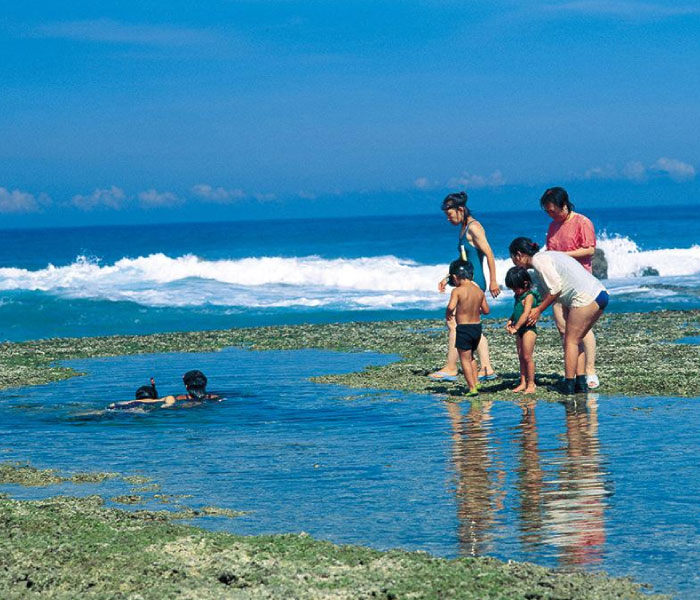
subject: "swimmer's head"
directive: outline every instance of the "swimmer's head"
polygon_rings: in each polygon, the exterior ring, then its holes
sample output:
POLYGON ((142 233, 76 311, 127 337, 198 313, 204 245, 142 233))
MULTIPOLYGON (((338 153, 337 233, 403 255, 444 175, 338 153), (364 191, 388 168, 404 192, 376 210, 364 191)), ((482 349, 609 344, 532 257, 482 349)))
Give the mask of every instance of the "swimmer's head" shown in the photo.
POLYGON ((206 376, 200 370, 193 370, 186 372, 183 376, 183 381, 188 394, 192 397, 198 400, 204 399, 207 394, 206 390, 207 380, 206 376))
POLYGON ((147 386, 145 385, 138 388, 135 393, 135 400, 153 399, 157 399, 155 388, 153 385, 147 386))
POLYGON ((470 261, 465 261, 461 259, 457 259, 450 264, 449 271, 449 284, 453 286, 457 285, 456 279, 465 280, 463 279, 472 280, 473 278, 473 266, 470 261))

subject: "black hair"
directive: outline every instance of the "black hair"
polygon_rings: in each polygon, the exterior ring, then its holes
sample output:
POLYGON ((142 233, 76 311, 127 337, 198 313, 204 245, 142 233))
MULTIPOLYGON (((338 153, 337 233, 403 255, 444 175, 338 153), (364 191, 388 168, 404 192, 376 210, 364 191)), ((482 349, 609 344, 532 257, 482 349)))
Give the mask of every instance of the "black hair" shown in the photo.
POLYGON ((158 399, 157 391, 154 385, 145 385, 138 388, 135 393, 135 400, 154 399, 158 399))
POLYGON ((464 213, 463 221, 465 224, 471 213, 467 207, 468 197, 466 192, 462 191, 460 192, 452 193, 445 197, 441 205, 441 210, 444 212, 450 209, 463 209, 464 213))
POLYGON ((207 379, 205 375, 199 370, 193 370, 186 372, 183 376, 183 381, 187 391, 190 396, 199 400, 204 399, 207 395, 206 391, 207 379))
POLYGON ((574 205, 570 200, 567 191, 561 187, 554 187, 546 189, 540 200, 540 205, 544 210, 548 204, 552 204, 560 208, 566 208, 570 212, 574 212, 574 205))
POLYGON ((534 242, 530 239, 526 237, 517 237, 509 244, 509 252, 512 257, 519 252, 528 256, 534 256, 540 249, 539 245, 534 242))
POLYGON ((525 268, 515 266, 510 268, 506 274, 505 283, 509 289, 514 290, 517 288, 530 289, 532 285, 532 280, 529 273, 525 268))
POLYGON ((473 266, 470 261, 465 261, 461 259, 457 259, 450 264, 449 269, 450 280, 449 283, 453 286, 452 279, 453 276, 461 279, 473 280, 473 266))

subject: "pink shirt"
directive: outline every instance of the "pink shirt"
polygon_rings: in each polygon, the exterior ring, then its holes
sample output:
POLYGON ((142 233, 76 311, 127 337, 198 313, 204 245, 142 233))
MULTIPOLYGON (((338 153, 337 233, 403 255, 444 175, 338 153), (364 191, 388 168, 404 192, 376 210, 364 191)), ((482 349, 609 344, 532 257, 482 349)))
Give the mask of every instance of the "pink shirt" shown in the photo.
MULTIPOLYGON (((570 218, 563 222, 552 221, 549 226, 546 241, 547 250, 566 252, 583 248, 595 248, 596 242, 595 229, 590 219, 578 213, 573 213, 570 218)), ((592 256, 583 257, 576 258, 581 264, 585 268, 592 273, 592 256)))

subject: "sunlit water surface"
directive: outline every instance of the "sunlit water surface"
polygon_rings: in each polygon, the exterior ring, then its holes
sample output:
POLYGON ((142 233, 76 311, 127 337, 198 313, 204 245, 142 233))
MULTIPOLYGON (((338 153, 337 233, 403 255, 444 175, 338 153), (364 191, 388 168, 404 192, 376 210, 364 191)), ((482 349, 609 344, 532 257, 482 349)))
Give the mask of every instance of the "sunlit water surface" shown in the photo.
MULTIPOLYGON (((229 349, 217 353, 149 355, 69 362, 89 376, 43 386, 0 393, 1 460, 26 460, 39 467, 75 471, 114 471, 151 476, 167 494, 193 494, 186 502, 193 507, 212 505, 251 512, 239 518, 198 520, 198 525, 248 534, 304 531, 335 542, 426 551, 448 557, 484 554, 553 566, 578 567, 631 576, 683 599, 700 597, 700 465, 697 457, 700 411, 698 399, 624 398, 591 395, 575 404, 497 402, 449 403, 437 396, 349 389, 309 382, 309 376, 358 370, 369 364, 384 364, 393 358, 369 353, 345 354, 318 351, 264 352, 229 349), (132 398, 133 390, 155 374, 161 393, 181 391, 181 373, 192 368, 202 369, 210 378, 210 389, 223 393, 226 401, 188 409, 141 412, 102 410, 110 401, 132 398)), ((130 488, 122 481, 99 486, 60 485, 43 490, 1 486, 17 498, 44 494, 124 493, 130 488)))

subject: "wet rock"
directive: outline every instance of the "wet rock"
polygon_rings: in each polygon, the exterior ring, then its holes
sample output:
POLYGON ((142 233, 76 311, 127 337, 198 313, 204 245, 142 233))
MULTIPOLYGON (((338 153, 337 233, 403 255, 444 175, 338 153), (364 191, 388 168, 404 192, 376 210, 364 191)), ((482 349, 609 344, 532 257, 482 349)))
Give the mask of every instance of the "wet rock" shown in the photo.
POLYGON ((599 279, 608 279, 608 264, 603 250, 599 248, 596 248, 592 261, 592 265, 593 275, 599 279))
POLYGON ((641 270, 640 276, 644 277, 655 276, 659 276, 659 271, 651 266, 648 266, 641 270))

